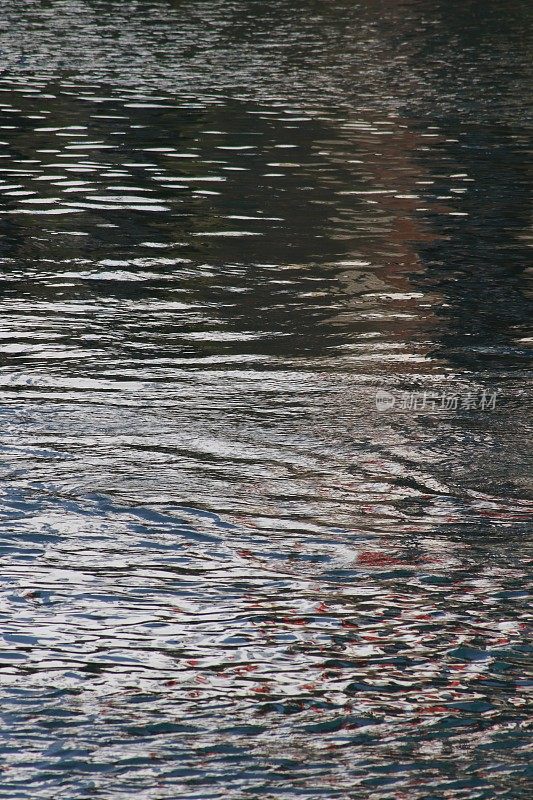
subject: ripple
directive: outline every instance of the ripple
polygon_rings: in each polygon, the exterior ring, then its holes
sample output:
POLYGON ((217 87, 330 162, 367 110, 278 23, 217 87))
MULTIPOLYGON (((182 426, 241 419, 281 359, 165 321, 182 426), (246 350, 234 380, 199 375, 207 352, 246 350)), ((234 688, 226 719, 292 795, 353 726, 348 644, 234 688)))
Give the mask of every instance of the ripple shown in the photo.
POLYGON ((445 6, 441 3, 363 4, 199 3, 42 2, 4 0, 0 89, 0 291, 1 482, 0 685, 3 725, 0 796, 22 798, 214 798, 270 797, 428 799, 428 785, 436 798, 526 798, 529 661, 526 535, 531 521, 529 382, 530 311, 526 270, 529 188, 524 168, 527 157, 524 3, 445 6), (412 398, 473 397, 498 389, 495 407, 417 408, 412 398), (379 392, 394 403, 385 412, 375 403, 379 392))

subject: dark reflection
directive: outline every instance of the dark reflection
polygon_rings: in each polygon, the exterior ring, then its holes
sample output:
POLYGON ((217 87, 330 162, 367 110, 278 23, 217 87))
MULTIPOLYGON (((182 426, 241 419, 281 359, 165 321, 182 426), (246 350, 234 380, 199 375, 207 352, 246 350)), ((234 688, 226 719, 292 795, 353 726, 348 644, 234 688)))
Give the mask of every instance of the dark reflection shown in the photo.
POLYGON ((114 798, 371 797, 426 800, 429 785, 436 798, 522 798, 526 788, 526 546, 530 519, 526 250, 529 203, 526 171, 527 5, 521 2, 308 2, 44 0, 2 4, 0 100, 0 349, 2 632, 0 683, 5 735, 0 747, 1 792, 22 798, 114 798), (408 403, 412 395, 457 396, 457 407, 421 409, 408 403), (499 389, 494 408, 471 407, 465 399, 499 389), (394 399, 395 407, 377 408, 377 390, 394 399))
POLYGON ((526 158, 528 139, 524 130, 517 128, 495 127, 491 129, 467 127, 461 131, 460 140, 443 147, 443 157, 458 168, 455 196, 449 200, 463 215, 455 219, 435 215, 432 226, 440 235, 437 245, 428 247, 425 254, 429 269, 424 285, 437 285, 447 299, 447 307, 438 313, 452 322, 442 342, 448 357, 468 367, 506 370, 528 365, 531 352, 522 342, 526 342, 531 313, 531 305, 527 291, 529 192, 526 158))

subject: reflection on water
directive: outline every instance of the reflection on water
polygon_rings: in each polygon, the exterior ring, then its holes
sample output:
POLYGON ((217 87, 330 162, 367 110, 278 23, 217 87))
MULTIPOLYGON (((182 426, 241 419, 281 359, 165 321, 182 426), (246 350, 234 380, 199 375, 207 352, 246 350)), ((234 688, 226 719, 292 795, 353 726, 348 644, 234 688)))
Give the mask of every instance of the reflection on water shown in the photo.
POLYGON ((246 797, 525 798, 527 757, 526 538, 532 510, 528 466, 528 220, 525 3, 442 2, 286 3, 34 0, 21 5, 7 0, 2 7, 0 98, 0 323, 2 568, 0 678, 2 726, 0 798, 241 798, 246 797), (499 391, 496 408, 416 413, 378 412, 374 398, 381 387, 398 393, 499 391))

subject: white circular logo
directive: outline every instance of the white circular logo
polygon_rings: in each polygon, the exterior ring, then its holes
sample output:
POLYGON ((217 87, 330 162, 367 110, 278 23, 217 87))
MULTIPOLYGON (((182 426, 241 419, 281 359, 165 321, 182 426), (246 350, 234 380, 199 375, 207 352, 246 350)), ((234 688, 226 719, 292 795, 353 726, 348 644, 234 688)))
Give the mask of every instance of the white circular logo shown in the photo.
POLYGON ((385 390, 381 389, 377 391, 375 401, 377 410, 381 412, 389 410, 393 408, 395 404, 395 399, 393 395, 389 392, 385 390))

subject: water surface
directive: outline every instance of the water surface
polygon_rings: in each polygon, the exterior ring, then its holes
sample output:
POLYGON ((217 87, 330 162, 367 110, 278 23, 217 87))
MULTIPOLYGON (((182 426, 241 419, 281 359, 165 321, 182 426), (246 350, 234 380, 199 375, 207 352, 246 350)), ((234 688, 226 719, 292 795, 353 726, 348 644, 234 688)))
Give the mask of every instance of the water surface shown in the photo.
POLYGON ((2 722, 0 796, 28 800, 214 798, 517 799, 527 797, 527 581, 530 520, 530 239, 527 2, 311 2, 51 0, 3 1, 1 5, 0 148, 1 619, 0 686, 2 722), (457 409, 402 409, 402 398, 425 392, 458 397, 457 409), (480 396, 498 391, 495 408, 470 407, 464 398, 480 396), (397 403, 389 412, 376 409, 376 391, 389 391, 397 403))

